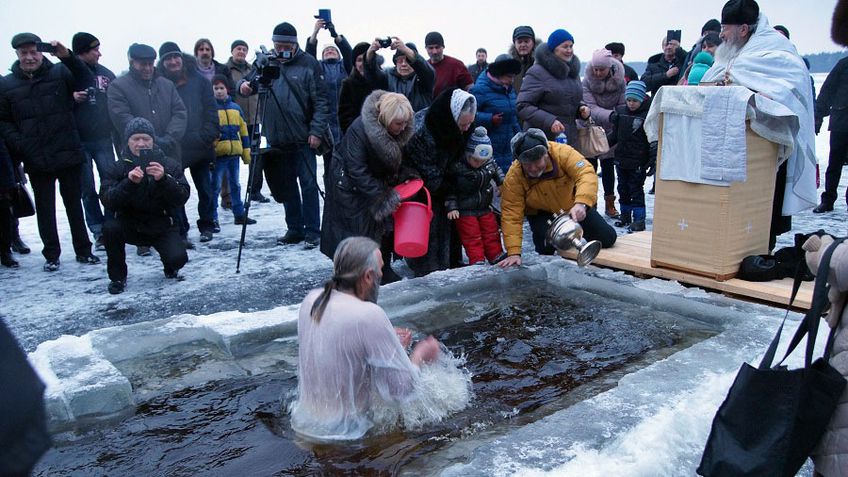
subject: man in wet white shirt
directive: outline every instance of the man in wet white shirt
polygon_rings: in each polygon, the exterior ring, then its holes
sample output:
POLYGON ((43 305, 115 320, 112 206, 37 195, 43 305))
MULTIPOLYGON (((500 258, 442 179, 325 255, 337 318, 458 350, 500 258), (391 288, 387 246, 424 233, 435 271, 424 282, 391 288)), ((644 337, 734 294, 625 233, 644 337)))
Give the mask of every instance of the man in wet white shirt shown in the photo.
POLYGON ((409 330, 393 328, 383 309, 376 304, 383 267, 379 244, 365 237, 350 237, 340 243, 334 255, 334 274, 322 289, 314 290, 307 295, 300 308, 298 322, 299 364, 298 400, 291 405, 291 422, 293 430, 305 437, 321 440, 347 440, 361 438, 373 425, 369 412, 373 400, 378 398, 387 403, 403 404, 413 396, 421 365, 436 359, 440 352, 439 343, 431 336, 417 343, 410 355, 405 354, 412 338, 409 330))

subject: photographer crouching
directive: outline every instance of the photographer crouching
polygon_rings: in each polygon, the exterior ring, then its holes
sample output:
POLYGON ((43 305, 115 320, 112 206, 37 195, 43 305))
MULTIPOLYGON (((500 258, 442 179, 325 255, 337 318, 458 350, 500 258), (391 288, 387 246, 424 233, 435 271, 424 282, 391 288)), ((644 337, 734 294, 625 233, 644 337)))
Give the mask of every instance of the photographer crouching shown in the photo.
POLYGON ((120 159, 108 173, 101 187, 100 196, 104 206, 116 213, 116 220, 104 223, 103 234, 107 255, 107 269, 110 282, 108 290, 112 295, 124 292, 127 275, 125 247, 127 243, 139 246, 151 246, 157 250, 162 261, 166 278, 180 279, 178 272, 188 261, 185 245, 180 234, 179 211, 189 198, 190 188, 183 174, 181 165, 168 157, 154 143, 155 130, 152 124, 144 118, 136 117, 127 124, 125 131, 126 144, 120 159))

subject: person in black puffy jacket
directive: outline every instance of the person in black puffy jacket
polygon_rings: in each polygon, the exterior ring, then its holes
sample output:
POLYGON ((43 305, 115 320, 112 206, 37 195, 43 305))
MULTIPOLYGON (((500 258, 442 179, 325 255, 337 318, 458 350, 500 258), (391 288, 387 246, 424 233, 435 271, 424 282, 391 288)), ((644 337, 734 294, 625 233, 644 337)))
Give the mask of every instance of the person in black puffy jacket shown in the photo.
POLYGON ((494 188, 502 186, 504 177, 503 170, 493 161, 493 149, 485 127, 478 126, 467 142, 465 159, 449 164, 445 179, 450 184, 445 203, 448 219, 455 220, 460 239, 468 257, 469 263, 473 265, 486 259, 493 264, 501 260, 504 256, 497 219, 492 208, 492 200, 494 196, 494 188))
POLYGON ((647 98, 645 82, 632 80, 627 86, 625 94, 627 104, 616 107, 610 119, 613 125, 612 132, 608 135, 610 147, 615 146, 614 161, 619 178, 618 189, 620 200, 620 219, 614 224, 619 227, 628 227, 628 232, 645 231, 646 208, 645 204, 644 185, 646 177, 653 175, 656 162, 657 148, 656 143, 649 143, 644 130, 644 122, 650 108, 650 98, 647 98))
POLYGON ((90 72, 81 61, 59 42, 53 42, 54 54, 63 63, 54 65, 37 50, 36 43, 42 40, 31 32, 14 35, 12 40, 18 59, 0 85, 0 134, 4 139, 14 162, 23 162, 33 188, 39 231, 44 247, 42 253, 46 260, 43 269, 51 272, 59 269, 61 250, 55 214, 55 193, 57 180, 69 222, 76 259, 80 263, 96 264, 101 261, 91 253, 92 245, 86 230, 81 202, 81 169, 85 159, 75 121, 73 92, 84 88, 93 81, 90 72))

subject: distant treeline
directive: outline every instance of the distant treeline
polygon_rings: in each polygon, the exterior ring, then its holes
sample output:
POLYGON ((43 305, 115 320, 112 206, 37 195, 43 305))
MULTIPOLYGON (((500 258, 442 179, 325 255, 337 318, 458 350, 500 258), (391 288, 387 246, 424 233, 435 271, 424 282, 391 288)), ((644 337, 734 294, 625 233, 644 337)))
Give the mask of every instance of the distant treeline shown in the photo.
MULTIPOLYGON (((810 62, 810 69, 811 73, 829 73, 838 61, 848 55, 848 51, 842 51, 840 52, 833 52, 813 54, 803 56, 810 62)), ((635 70, 640 76, 643 74, 647 64, 646 62, 628 62, 625 57, 625 62, 635 70)))
POLYGON ((808 60, 810 64, 810 71, 813 73, 829 73, 837 62, 848 55, 848 51, 837 52, 821 53, 809 55, 804 55, 804 58, 808 60))

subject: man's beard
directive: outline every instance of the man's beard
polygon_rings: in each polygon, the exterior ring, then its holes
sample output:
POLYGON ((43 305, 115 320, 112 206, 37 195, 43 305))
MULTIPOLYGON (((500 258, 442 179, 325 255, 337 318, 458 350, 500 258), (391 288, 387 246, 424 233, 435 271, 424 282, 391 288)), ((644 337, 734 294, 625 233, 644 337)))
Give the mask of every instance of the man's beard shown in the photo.
POLYGON ((173 81, 175 81, 181 79, 183 75, 183 69, 173 71, 165 67, 163 72, 164 76, 173 81))
POLYGON ((366 291, 365 301, 367 301, 376 304, 378 299, 380 285, 379 282, 375 281, 372 286, 371 289, 366 291))
POLYGON ((736 58, 745 44, 738 39, 734 38, 723 42, 716 48, 715 55, 715 63, 725 64, 736 58))

